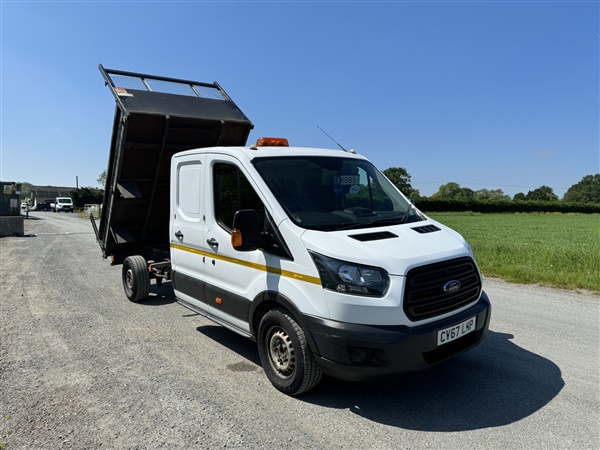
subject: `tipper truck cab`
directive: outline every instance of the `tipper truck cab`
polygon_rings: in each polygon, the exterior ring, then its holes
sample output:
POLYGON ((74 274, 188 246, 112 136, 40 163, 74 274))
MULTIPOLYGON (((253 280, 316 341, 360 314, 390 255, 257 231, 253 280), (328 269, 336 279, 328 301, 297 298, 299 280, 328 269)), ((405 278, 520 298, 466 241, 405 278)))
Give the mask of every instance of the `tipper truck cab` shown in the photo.
POLYGON ((108 70, 99 66, 117 101, 107 182, 99 229, 94 226, 105 257, 111 256, 114 264, 121 264, 125 295, 132 301, 143 301, 149 294, 150 281, 170 280, 178 303, 256 342, 263 369, 274 387, 287 394, 296 395, 315 387, 323 373, 342 379, 356 381, 393 376, 426 368, 480 344, 488 329, 491 309, 471 248, 459 234, 421 213, 365 156, 339 150, 290 147, 286 139, 260 138, 255 145, 245 146, 252 125, 219 86, 108 70), (219 93, 209 98, 187 92, 197 85, 219 93), (170 86, 169 91, 149 89, 163 81, 170 86))

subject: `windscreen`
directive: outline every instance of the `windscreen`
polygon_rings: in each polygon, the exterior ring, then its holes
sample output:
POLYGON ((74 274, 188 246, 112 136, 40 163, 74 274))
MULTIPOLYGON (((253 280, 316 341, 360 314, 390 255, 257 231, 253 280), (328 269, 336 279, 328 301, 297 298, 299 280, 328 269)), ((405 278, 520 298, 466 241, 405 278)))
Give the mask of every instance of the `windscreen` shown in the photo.
POLYGON ((288 215, 296 224, 304 228, 326 231, 383 226, 423 220, 420 214, 370 162, 357 159, 333 157, 290 156, 273 158, 255 158, 253 162, 257 170, 288 215))

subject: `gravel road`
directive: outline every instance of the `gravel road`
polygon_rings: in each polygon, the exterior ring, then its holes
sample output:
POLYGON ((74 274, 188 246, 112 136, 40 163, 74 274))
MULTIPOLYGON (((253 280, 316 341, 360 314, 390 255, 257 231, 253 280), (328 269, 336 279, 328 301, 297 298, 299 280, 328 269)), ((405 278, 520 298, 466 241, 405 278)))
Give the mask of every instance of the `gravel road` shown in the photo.
POLYGON ((0 449, 135 449, 226 448, 401 449, 600 448, 600 297, 596 295, 506 283, 486 278, 484 285, 494 305, 489 337, 476 349, 417 376, 381 383, 347 383, 326 378, 314 391, 292 399, 272 388, 259 363, 256 345, 177 305, 168 282, 159 289, 152 284, 150 300, 140 304, 129 303, 122 292, 120 269, 102 259, 90 223, 75 214, 33 212, 25 224, 25 237, 0 238, 0 449))

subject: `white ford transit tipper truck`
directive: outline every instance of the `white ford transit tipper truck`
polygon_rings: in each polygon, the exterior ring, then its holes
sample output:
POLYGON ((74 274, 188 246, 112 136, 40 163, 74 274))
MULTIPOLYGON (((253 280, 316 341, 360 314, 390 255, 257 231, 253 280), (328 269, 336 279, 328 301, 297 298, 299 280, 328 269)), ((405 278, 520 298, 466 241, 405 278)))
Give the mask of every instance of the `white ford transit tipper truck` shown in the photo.
POLYGON ((104 256, 121 265, 125 294, 131 301, 142 301, 149 296, 151 280, 170 280, 178 303, 256 342, 262 366, 271 383, 285 394, 296 395, 315 387, 323 373, 345 380, 360 381, 421 370, 480 344, 489 326, 491 305, 482 287, 482 278, 468 244, 459 234, 419 212, 364 156, 339 150, 290 147, 285 139, 261 138, 255 145, 244 146, 252 125, 219 86, 99 68, 117 101, 107 182, 99 229, 91 217, 104 256))

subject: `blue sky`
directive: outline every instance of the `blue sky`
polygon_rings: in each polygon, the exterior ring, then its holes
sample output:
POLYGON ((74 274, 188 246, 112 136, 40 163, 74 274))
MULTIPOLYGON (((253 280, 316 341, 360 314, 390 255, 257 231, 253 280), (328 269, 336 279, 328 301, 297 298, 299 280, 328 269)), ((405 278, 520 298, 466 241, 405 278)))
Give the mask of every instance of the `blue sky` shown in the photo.
POLYGON ((98 70, 98 63, 107 68, 209 82, 218 81, 254 124, 249 143, 262 136, 286 136, 292 145, 338 148, 317 125, 343 145, 367 156, 380 170, 400 165, 412 175, 412 184, 424 195, 432 195, 442 184, 453 181, 472 189, 501 189, 510 196, 548 184, 559 196, 586 175, 600 172, 599 89, 600 10, 598 1, 263 1, 166 2, 122 1, 0 1, 1 26, 1 137, 0 181, 25 181, 38 185, 76 186, 97 186, 97 177, 107 166, 115 103, 98 70))

